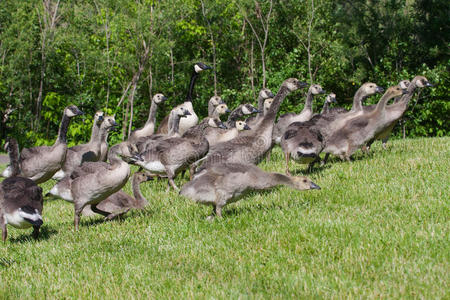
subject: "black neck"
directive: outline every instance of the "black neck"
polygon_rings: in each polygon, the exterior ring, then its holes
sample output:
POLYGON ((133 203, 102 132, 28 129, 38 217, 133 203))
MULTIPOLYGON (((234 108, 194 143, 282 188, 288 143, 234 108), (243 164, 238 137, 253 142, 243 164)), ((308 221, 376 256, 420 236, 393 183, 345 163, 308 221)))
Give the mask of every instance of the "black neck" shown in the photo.
POLYGON ((260 94, 258 97, 258 109, 259 111, 258 116, 261 117, 264 115, 264 104, 265 100, 260 94))
POLYGON ((169 127, 169 135, 177 134, 179 131, 179 125, 181 118, 182 117, 177 114, 174 114, 171 119, 171 123, 169 127))
POLYGON ((244 105, 239 105, 236 109, 231 112, 227 120, 226 125, 228 128, 232 128, 236 126, 235 124, 237 120, 243 116, 242 107, 244 105))
POLYGON ((199 74, 194 70, 191 76, 189 87, 186 99, 185 101, 190 102, 192 102, 192 95, 195 83, 197 78, 199 74))
POLYGON ((70 123, 70 118, 65 114, 64 114, 61 122, 56 143, 62 143, 66 144, 67 142, 67 135, 68 127, 70 123))
POLYGON ((14 177, 19 175, 20 174, 19 157, 19 150, 17 141, 13 138, 12 137, 9 141, 8 148, 8 153, 10 161, 10 165, 12 170, 12 172, 11 176, 14 177))

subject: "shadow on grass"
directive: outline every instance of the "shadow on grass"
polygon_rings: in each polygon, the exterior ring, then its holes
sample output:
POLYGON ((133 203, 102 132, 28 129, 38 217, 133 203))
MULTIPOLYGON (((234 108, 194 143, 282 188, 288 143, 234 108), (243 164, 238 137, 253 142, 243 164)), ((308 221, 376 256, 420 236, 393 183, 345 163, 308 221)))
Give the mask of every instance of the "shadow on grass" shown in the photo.
POLYGON ((9 241, 13 243, 23 244, 24 243, 28 243, 34 241, 44 241, 50 239, 50 237, 58 233, 58 231, 54 229, 44 225, 40 229, 39 235, 37 239, 34 239, 31 234, 33 229, 31 229, 29 233, 24 233, 19 236, 15 238, 10 238, 9 241))

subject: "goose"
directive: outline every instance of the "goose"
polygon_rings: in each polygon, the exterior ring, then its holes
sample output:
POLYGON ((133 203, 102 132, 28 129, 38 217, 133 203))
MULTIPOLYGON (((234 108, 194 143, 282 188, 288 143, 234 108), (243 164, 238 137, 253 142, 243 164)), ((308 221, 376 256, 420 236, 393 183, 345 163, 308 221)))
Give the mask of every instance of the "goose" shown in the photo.
POLYGON ((227 113, 231 113, 231 111, 225 103, 224 103, 217 105, 211 114, 211 116, 208 115, 208 117, 213 118, 220 118, 221 115, 223 115, 227 113))
POLYGON ((208 117, 213 117, 213 114, 217 106, 221 104, 225 104, 221 97, 217 96, 212 96, 214 97, 211 97, 208 103, 208 117))
POLYGON ((312 104, 314 96, 326 93, 321 86, 317 84, 314 84, 309 87, 304 108, 299 114, 292 113, 288 113, 281 116, 280 117, 274 128, 273 137, 275 143, 280 144, 282 136, 289 125, 294 122, 304 122, 309 120, 313 117, 312 104))
MULTIPOLYGON (((140 184, 153 179, 154 178, 150 176, 141 172, 135 172, 132 177, 132 185, 133 197, 121 190, 111 195, 107 198, 99 203, 96 207, 100 210, 108 213, 105 217, 110 220, 114 218, 122 215, 126 213, 132 209, 141 209, 148 205, 148 202, 142 194, 140 188, 140 184)), ((83 208, 82 214, 86 216, 92 215, 94 213, 90 210, 90 206, 86 206, 84 210, 83 208)))
POLYGON ((93 122, 90 139, 88 143, 75 146, 68 149, 66 154, 66 158, 61 169, 53 175, 52 179, 60 180, 64 177, 66 173, 70 174, 71 170, 76 166, 80 165, 84 161, 96 161, 100 159, 101 152, 100 127, 104 117, 103 111, 97 111, 94 115, 93 122))
MULTIPOLYGON (((198 123, 198 117, 193 108, 192 102, 193 98, 192 97, 193 89, 199 73, 203 71, 208 69, 212 69, 211 67, 204 64, 204 63, 199 62, 194 64, 193 72, 191 76, 190 83, 187 95, 184 103, 178 105, 181 106, 188 110, 191 114, 188 117, 181 120, 180 123, 179 131, 181 135, 188 129, 194 126, 198 123)), ((166 116, 162 121, 157 131, 157 133, 167 134, 168 132, 169 116, 166 116)))
MULTIPOLYGON (((262 114, 257 115, 259 116, 252 116, 248 117, 245 121, 249 127, 253 127, 257 124, 262 120, 262 117, 258 117, 262 114)), ((264 102, 262 116, 264 116, 268 111, 273 101, 273 98, 268 98, 264 100, 264 102)))
MULTIPOLYGON (((79 224, 82 211, 86 205, 90 205, 93 212, 108 216, 110 214, 101 210, 96 207, 98 203, 120 190, 126 183, 130 175, 130 166, 120 158, 127 145, 120 143, 110 148, 108 155, 109 163, 101 162, 88 162, 75 169, 71 176, 71 192, 73 200, 75 217, 74 222, 75 231, 79 229, 79 224)), ((140 156, 134 156, 134 160, 139 160, 140 156)))
POLYGON ((377 132, 381 129, 386 119, 386 104, 388 100, 406 93, 398 84, 397 86, 390 87, 384 94, 373 111, 368 113, 364 113, 348 120, 341 129, 327 138, 325 142, 324 152, 336 155, 343 159, 350 161, 350 156, 360 147, 365 143, 374 137, 377 132))
POLYGON ((146 137, 139 138, 134 144, 135 144, 137 148, 139 153, 143 152, 149 149, 154 146, 158 142, 162 140, 173 137, 180 137, 179 130, 179 124, 181 119, 190 115, 190 112, 186 109, 182 107, 176 107, 169 113, 171 114, 170 121, 171 123, 169 127, 169 134, 154 134, 150 136, 146 137))
MULTIPOLYGON (((81 166, 87 162, 95 162, 100 160, 83 160, 82 155, 76 152, 71 152, 69 148, 68 153, 68 158, 71 164, 67 164, 66 169, 63 165, 64 174, 63 178, 53 186, 50 190, 45 196, 51 196, 55 198, 59 198, 73 203, 73 198, 71 190, 71 186, 73 179, 72 173, 77 167, 81 166)), ((110 131, 114 130, 118 125, 115 121, 115 118, 112 116, 105 116, 100 129, 99 136, 100 134, 99 140, 110 131)), ((131 151, 128 151, 127 153, 131 158, 131 151)))
MULTIPOLYGON (((38 184, 42 183, 52 178, 53 175, 61 168, 66 156, 67 148, 67 133, 70 120, 74 117, 84 113, 74 105, 70 105, 64 109, 63 117, 60 126, 57 139, 52 146, 41 146, 30 148, 23 148, 20 154, 20 164, 21 176, 28 178, 34 181, 38 184)), ((11 169, 9 166, 2 174, 3 177, 10 177, 11 169)))
POLYGON ((295 122, 290 124, 286 130, 281 140, 281 147, 285 155, 286 169, 286 174, 290 176, 289 165, 290 158, 293 158, 297 162, 303 164, 309 164, 308 170, 311 171, 314 164, 319 158, 320 153, 324 147, 322 135, 321 136, 320 131, 313 127, 310 121, 305 122, 295 122))
POLYGON ((246 103, 240 105, 231 112, 226 123, 227 128, 231 128, 236 127, 235 122, 239 119, 240 119, 245 115, 249 115, 255 113, 259 113, 259 110, 257 109, 252 105, 248 103, 246 103))
POLYGON ((300 88, 304 88, 308 85, 295 78, 289 78, 283 82, 268 112, 253 130, 249 130, 247 134, 241 134, 230 141, 218 144, 211 148, 210 151, 204 160, 198 171, 206 168, 213 164, 220 163, 250 163, 255 164, 259 162, 263 156, 272 146, 272 137, 275 118, 279 110, 281 103, 287 95, 287 94, 300 88))
POLYGON ((177 137, 166 139, 160 142, 153 148, 142 153, 143 160, 135 163, 153 174, 163 175, 167 175, 169 181, 168 190, 170 187, 179 190, 174 181, 177 174, 188 167, 192 163, 203 157, 209 151, 209 144, 207 140, 204 136, 205 129, 209 126, 226 128, 218 118, 206 118, 199 124, 191 128, 181 137, 177 137))
POLYGON ((148 118, 145 124, 142 128, 134 130, 130 135, 131 136, 127 139, 133 141, 138 139, 142 137, 153 135, 155 130, 156 116, 157 107, 166 100, 168 99, 167 97, 160 93, 154 95, 152 99, 150 108, 148 118))
POLYGON ((309 179, 305 177, 290 177, 282 174, 265 172, 258 167, 252 164, 230 163, 222 163, 211 166, 195 176, 194 179, 184 184, 180 192, 181 195, 199 203, 213 206, 213 210, 212 215, 207 218, 212 220, 215 216, 222 217, 222 208, 229 203, 236 202, 251 190, 262 190, 271 188, 278 185, 284 185, 299 190, 320 189, 320 187, 309 179))
POLYGON ((216 145, 230 140, 238 136, 239 132, 246 130, 250 130, 251 129, 247 124, 245 121, 241 121, 239 120, 234 122, 234 127, 233 127, 226 129, 211 127, 206 128, 206 132, 205 136, 210 146, 211 147, 216 145))
POLYGON ((42 215, 43 203, 42 192, 42 188, 37 185, 33 180, 23 177, 18 176, 20 172, 19 159, 19 151, 17 141, 13 138, 9 138, 6 147, 10 160, 11 176, 0 183, 0 226, 2 230, 2 241, 5 242, 7 238, 7 224, 16 228, 23 229, 33 227, 32 237, 38 238, 40 228, 43 224, 42 215))
POLYGON ((266 88, 262 88, 264 89, 261 89, 258 95, 258 100, 257 98, 258 106, 258 110, 259 112, 257 116, 255 117, 258 119, 262 119, 263 115, 264 117, 265 102, 267 99, 272 98, 275 96, 270 89, 266 88))
MULTIPOLYGON (((332 112, 332 108, 330 107, 332 103, 336 103, 336 94, 332 93, 329 93, 326 98, 322 109, 320 114, 327 114, 332 112)), ((335 108, 337 109, 344 110, 343 108, 335 108)))

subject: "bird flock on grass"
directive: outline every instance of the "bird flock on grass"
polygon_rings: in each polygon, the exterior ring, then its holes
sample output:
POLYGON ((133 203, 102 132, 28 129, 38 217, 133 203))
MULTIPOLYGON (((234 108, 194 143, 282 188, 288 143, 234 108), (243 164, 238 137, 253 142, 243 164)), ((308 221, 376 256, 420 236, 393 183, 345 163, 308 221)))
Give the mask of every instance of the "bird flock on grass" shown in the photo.
POLYGON ((7 240, 7 224, 20 229, 33 227, 33 237, 37 238, 43 222, 42 211, 44 205, 41 184, 52 178, 58 181, 45 196, 63 199, 74 204, 74 227, 78 231, 81 215, 99 214, 110 220, 122 215, 133 209, 143 209, 148 203, 140 190, 141 183, 158 178, 168 181, 167 191, 174 189, 181 195, 199 203, 212 206, 213 210, 208 219, 222 216, 222 209, 225 205, 237 201, 250 190, 263 190, 279 185, 285 185, 297 190, 321 189, 318 185, 305 176, 291 176, 289 164, 292 160, 300 164, 307 164, 310 172, 317 163, 325 164, 330 154, 349 161, 358 148, 368 153, 371 144, 376 140, 382 140, 384 148, 392 129, 405 112, 416 89, 432 86, 424 76, 418 76, 385 89, 372 82, 365 83, 355 92, 352 109, 348 110, 334 106, 337 97, 333 92, 326 95, 321 113, 314 113, 312 107, 314 97, 325 95, 325 90, 318 84, 309 85, 294 78, 286 79, 281 85, 276 95, 264 87, 259 93, 256 107, 246 102, 231 111, 219 96, 212 97, 208 104, 208 117, 199 120, 192 103, 194 85, 200 73, 211 68, 203 63, 196 63, 193 67, 187 95, 185 101, 171 110, 156 129, 156 110, 167 98, 162 93, 153 96, 147 121, 144 126, 132 132, 127 141, 108 147, 108 134, 118 126, 113 116, 109 116, 100 111, 94 114, 90 142, 68 148, 66 136, 71 119, 84 113, 73 104, 64 109, 57 138, 54 145, 20 149, 15 138, 9 136, 5 148, 9 155, 10 164, 0 175, 5 178, 0 185, 0 224, 3 242, 7 240), (285 156, 286 174, 267 172, 256 166, 264 158, 270 159, 270 151, 276 145, 280 145, 285 156), (277 117, 282 102, 289 93, 307 88, 305 106, 300 113, 291 112, 277 117), (176 177, 189 169, 189 181, 179 189, 175 182, 176 177), (364 106, 364 99, 378 93, 383 94, 377 104, 364 106), (131 177, 133 196, 121 191, 131 177), (131 175, 130 164, 139 165, 139 170, 131 175), (223 114, 229 114, 226 122, 220 121, 223 114), (325 159, 320 162, 320 155, 324 151, 325 159))

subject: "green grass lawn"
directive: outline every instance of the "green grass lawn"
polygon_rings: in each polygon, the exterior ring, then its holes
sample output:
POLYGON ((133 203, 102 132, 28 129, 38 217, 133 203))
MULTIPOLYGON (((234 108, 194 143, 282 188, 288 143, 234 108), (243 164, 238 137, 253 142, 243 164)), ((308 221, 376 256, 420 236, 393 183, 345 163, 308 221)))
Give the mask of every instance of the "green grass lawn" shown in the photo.
MULTIPOLYGON (((301 192, 282 187, 259 193, 253 193, 241 201, 225 207, 222 220, 206 221, 211 209, 180 197, 175 192, 165 193, 166 182, 148 182, 140 185, 150 204, 145 210, 131 212, 123 220, 104 222, 101 217, 82 218, 79 232, 73 231, 73 205, 62 201, 46 200, 44 211, 44 225, 38 242, 30 238, 31 230, 19 230, 9 227, 9 240, 0 246, 0 298, 64 298, 68 297, 113 298, 231 298, 421 298, 430 299, 449 298, 450 246, 449 239, 450 141, 449 137, 391 141, 387 152, 377 143, 368 157, 358 152, 353 163, 335 161, 308 175, 322 190, 301 192)), ((284 164, 280 149, 276 149, 271 162, 259 165, 265 170, 284 172, 284 164)), ((291 168, 301 174, 306 167, 292 163, 291 168)), ((54 183, 48 182, 43 185, 45 194, 54 183)), ((187 180, 187 176, 177 181, 180 186, 187 180)), ((129 183, 126 190, 131 193, 129 183)))

